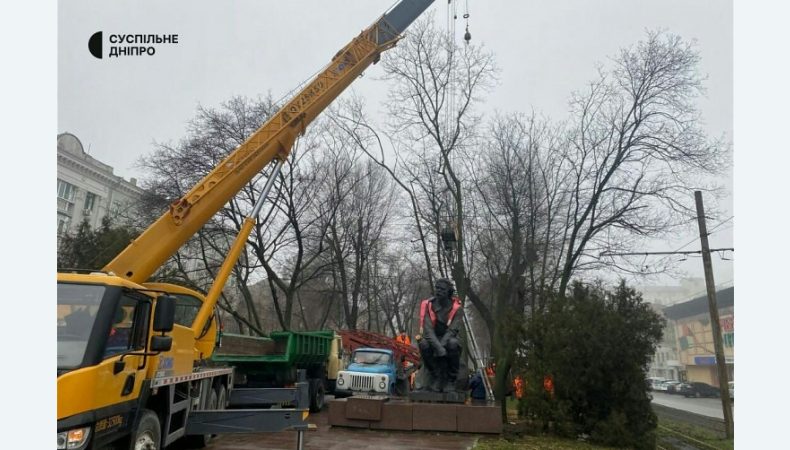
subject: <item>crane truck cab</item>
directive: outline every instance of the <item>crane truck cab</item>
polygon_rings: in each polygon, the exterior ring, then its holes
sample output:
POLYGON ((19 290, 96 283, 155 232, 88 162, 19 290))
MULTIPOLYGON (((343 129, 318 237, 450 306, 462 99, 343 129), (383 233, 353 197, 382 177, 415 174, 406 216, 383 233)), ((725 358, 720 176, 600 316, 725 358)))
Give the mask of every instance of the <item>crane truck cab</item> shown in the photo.
POLYGON ((175 356, 184 343, 194 339, 188 328, 175 325, 176 299, 171 296, 150 291, 125 279, 107 274, 59 274, 57 293, 57 326, 58 418, 58 448, 69 449, 96 448, 124 437, 128 439, 134 423, 139 422, 145 411, 145 386, 165 360, 171 362, 170 370, 191 370, 191 360, 182 367, 173 367, 172 362, 184 360, 175 356), (94 389, 99 384, 103 389, 94 389))

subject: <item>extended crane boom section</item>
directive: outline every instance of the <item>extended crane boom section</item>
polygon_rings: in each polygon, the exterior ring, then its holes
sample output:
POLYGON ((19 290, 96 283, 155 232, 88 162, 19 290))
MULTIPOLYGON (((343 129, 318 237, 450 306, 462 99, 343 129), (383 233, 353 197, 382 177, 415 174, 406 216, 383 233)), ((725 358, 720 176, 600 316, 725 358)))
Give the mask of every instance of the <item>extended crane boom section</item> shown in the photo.
POLYGON ((204 224, 274 158, 285 160, 298 136, 304 133, 306 127, 368 67, 377 61, 382 52, 394 46, 403 30, 431 4, 434 0, 403 0, 338 52, 327 66, 283 107, 184 196, 170 205, 170 210, 166 212, 103 269, 138 283, 144 282, 204 224))

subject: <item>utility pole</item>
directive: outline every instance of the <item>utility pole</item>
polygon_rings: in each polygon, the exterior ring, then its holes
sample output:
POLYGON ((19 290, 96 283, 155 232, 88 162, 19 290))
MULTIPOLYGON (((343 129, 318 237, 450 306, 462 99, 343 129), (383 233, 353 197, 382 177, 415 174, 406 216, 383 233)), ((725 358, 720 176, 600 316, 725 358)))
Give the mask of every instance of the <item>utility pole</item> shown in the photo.
POLYGON ((720 394, 723 410, 726 438, 734 438, 734 432, 732 407, 729 395, 728 377, 723 347, 716 297, 716 292, 712 267, 704 209, 701 191, 694 191, 700 236, 705 277, 711 322, 718 372, 720 394))

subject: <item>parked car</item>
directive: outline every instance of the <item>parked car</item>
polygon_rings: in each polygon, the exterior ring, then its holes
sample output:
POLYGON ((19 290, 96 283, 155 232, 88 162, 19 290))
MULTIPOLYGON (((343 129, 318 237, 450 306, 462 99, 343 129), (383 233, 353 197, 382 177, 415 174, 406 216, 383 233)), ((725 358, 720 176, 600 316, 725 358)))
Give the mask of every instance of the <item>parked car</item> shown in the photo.
POLYGON ((666 379, 662 377, 648 377, 646 380, 648 386, 648 390, 654 390, 656 391, 661 390, 660 387, 661 384, 666 381, 666 379))
POLYGON ((678 389, 681 384, 683 384, 679 381, 675 380, 671 380, 664 383, 666 387, 666 392, 669 394, 679 394, 678 389))
POLYGON ((680 393, 686 397, 719 397, 720 393, 718 388, 702 382, 692 382, 690 383, 684 383, 680 385, 680 393))
POLYGON ((729 384, 729 395, 731 400, 734 401, 734 381, 731 381, 727 384, 729 384))

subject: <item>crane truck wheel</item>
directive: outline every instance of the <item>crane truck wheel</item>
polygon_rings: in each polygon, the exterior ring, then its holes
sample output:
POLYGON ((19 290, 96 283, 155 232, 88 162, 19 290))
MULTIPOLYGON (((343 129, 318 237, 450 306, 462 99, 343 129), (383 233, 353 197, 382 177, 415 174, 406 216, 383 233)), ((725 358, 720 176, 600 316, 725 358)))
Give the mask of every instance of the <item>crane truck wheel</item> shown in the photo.
POLYGON ((219 385, 217 392, 217 409, 221 410, 226 409, 228 403, 227 394, 227 390, 224 385, 219 385))
POLYGON ((160 450, 161 430, 158 415, 149 409, 143 409, 141 415, 140 420, 130 446, 131 450, 160 450))

